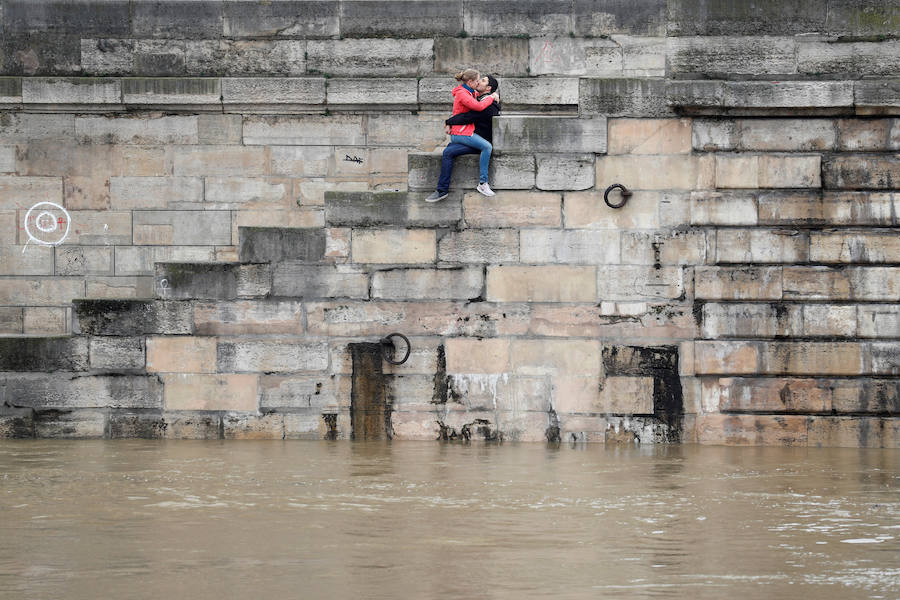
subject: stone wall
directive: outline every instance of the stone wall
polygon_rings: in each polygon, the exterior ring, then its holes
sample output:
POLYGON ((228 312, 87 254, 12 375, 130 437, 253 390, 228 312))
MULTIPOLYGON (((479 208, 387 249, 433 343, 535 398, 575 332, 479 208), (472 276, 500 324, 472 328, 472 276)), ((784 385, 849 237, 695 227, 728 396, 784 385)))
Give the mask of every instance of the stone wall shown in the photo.
POLYGON ((900 441, 900 244, 896 243, 900 142, 900 3, 839 0, 733 3, 702 0, 368 1, 188 2, 0 0, 0 436, 348 438, 620 441, 897 447, 900 441), (490 200, 476 193, 476 157, 458 159, 450 198, 436 205, 422 202, 437 180, 453 70, 470 65, 499 75, 505 116, 495 120, 490 200), (397 367, 381 359, 379 340, 393 331, 410 337, 411 358, 397 367), (634 192, 622 209, 608 208, 602 194, 614 182, 634 192))

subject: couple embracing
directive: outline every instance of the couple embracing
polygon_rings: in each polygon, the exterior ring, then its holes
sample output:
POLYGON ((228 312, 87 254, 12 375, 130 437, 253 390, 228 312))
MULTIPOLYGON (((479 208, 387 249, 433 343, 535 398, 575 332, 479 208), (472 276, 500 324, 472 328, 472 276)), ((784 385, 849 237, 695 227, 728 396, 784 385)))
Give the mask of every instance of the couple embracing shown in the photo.
POLYGON ((425 199, 428 203, 442 200, 448 196, 454 159, 459 155, 480 153, 479 168, 479 183, 476 190, 486 196, 495 196, 488 183, 488 170, 492 149, 492 131, 491 118, 500 114, 499 96, 497 92, 499 84, 493 76, 487 75, 482 76, 477 70, 467 69, 454 76, 461 84, 452 90, 453 100, 453 116, 445 122, 445 132, 451 134, 451 142, 443 152, 440 177, 435 191, 425 199))

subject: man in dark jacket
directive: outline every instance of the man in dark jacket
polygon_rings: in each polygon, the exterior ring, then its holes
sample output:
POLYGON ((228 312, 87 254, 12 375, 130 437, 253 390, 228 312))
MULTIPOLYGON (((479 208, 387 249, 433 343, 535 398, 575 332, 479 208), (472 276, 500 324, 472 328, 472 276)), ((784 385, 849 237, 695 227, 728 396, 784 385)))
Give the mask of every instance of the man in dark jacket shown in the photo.
MULTIPOLYGON (((448 196, 454 160, 458 156, 466 154, 478 154, 480 151, 469 146, 457 143, 450 143, 442 153, 441 172, 436 191, 426 198, 426 202, 436 202, 444 199, 448 196)), ((458 114, 445 121, 446 126, 475 123, 475 133, 492 143, 492 117, 500 115, 500 102, 495 102, 479 112, 471 111, 458 114)), ((498 90, 499 84, 493 76, 488 75, 481 78, 476 89, 480 98, 498 90)))

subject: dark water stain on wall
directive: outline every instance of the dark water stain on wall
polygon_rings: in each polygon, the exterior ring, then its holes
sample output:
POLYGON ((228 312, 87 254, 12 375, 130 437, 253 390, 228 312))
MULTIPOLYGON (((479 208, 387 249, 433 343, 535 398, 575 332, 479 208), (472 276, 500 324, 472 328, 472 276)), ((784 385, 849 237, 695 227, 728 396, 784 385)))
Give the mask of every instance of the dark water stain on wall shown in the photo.
POLYGON ((351 439, 358 440, 392 439, 391 413, 392 407, 388 400, 387 387, 387 380, 383 370, 382 346, 378 343, 355 343, 349 345, 352 358, 351 419, 351 439))

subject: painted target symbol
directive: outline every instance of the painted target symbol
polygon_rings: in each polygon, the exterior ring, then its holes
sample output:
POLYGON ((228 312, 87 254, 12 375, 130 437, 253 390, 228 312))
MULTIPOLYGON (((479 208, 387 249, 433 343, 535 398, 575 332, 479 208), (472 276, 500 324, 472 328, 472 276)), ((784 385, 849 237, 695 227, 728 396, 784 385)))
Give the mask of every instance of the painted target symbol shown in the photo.
POLYGON ((52 202, 39 202, 28 210, 25 217, 25 230, 29 241, 42 245, 56 246, 62 243, 68 235, 71 222, 69 214, 63 207, 52 202))

